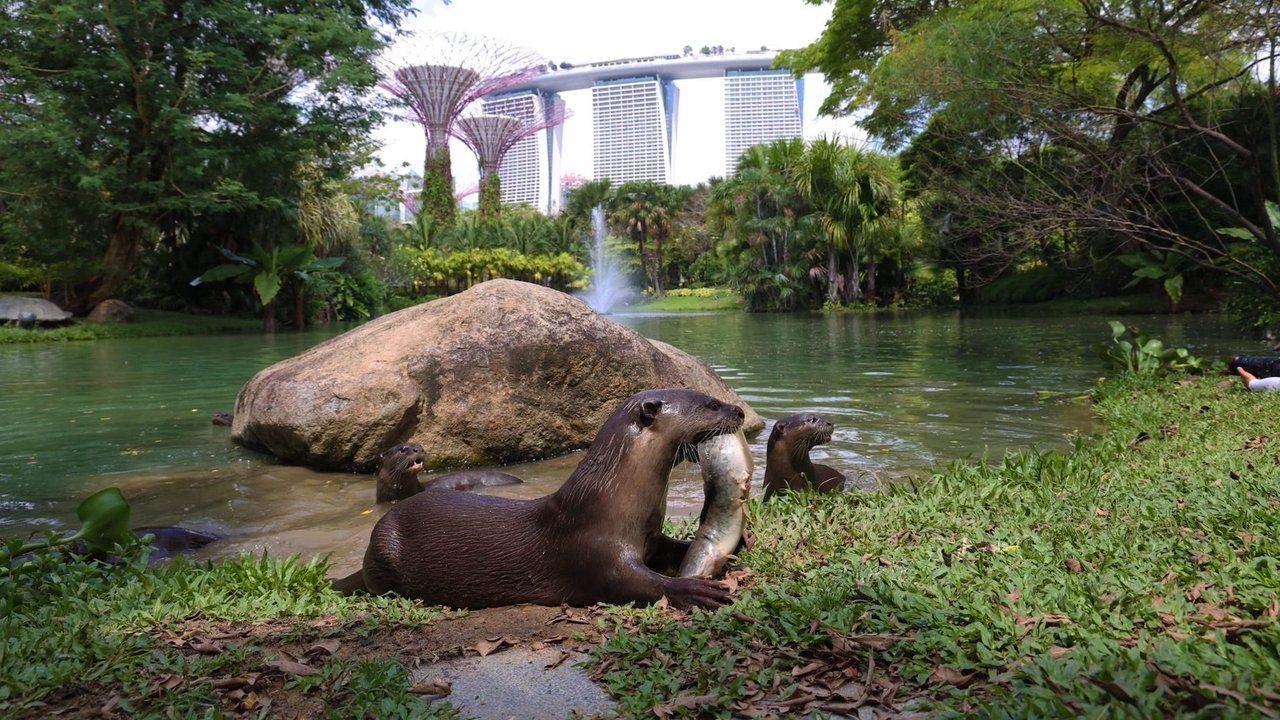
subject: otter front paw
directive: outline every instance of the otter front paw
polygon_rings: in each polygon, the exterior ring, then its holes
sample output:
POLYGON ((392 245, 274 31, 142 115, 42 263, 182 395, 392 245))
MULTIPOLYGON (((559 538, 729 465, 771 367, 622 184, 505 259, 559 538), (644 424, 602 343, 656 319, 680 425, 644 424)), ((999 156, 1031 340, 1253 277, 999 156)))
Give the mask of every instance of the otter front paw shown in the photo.
POLYGON ((699 577, 684 577, 680 578, 670 578, 663 591, 672 606, 682 609, 700 608, 714 610, 730 604, 732 600, 728 586, 722 582, 699 577))

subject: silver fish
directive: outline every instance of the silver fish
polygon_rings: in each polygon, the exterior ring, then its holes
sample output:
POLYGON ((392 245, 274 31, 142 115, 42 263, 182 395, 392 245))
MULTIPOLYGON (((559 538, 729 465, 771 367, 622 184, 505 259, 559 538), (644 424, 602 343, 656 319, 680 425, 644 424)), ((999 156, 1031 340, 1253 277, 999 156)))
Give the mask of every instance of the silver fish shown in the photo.
POLYGON ((737 547, 746 525, 746 503, 749 496, 753 465, 752 457, 745 437, 740 429, 737 433, 722 434, 705 441, 697 446, 699 461, 704 482, 704 503, 699 526, 678 571, 678 576, 686 577, 696 576, 710 578, 721 571, 737 547))

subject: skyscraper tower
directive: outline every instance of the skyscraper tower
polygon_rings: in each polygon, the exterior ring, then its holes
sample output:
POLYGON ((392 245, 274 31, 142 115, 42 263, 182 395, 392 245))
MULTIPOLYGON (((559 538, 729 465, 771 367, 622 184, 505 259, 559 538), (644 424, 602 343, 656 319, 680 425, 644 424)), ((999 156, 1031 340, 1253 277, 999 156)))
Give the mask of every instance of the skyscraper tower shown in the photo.
POLYGON ((667 183, 671 161, 671 126, 675 111, 675 84, 656 76, 600 80, 592 88, 592 101, 594 138, 593 171, 595 179, 608 178, 616 184, 632 180, 651 180, 667 183))
POLYGON ((527 134, 506 151, 497 171, 502 179, 502 204, 524 204, 545 209, 549 204, 555 166, 553 158, 565 112, 564 103, 558 96, 537 90, 526 90, 517 92, 492 95, 484 99, 482 105, 484 113, 505 115, 518 118, 530 125, 540 125, 537 132, 527 134))
POLYGON ((803 129, 801 111, 803 99, 803 79, 794 79, 788 69, 730 69, 725 72, 724 90, 725 94, 724 116, 725 122, 725 174, 732 174, 736 169, 738 159, 748 147, 781 139, 801 137, 803 129))
MULTIPOLYGON (((752 145, 777 139, 804 137, 804 80, 793 78, 788 70, 772 68, 775 52, 763 51, 738 54, 691 56, 669 55, 619 59, 572 66, 565 64, 544 66, 536 77, 504 88, 502 94, 485 97, 485 113, 517 114, 516 103, 535 113, 537 99, 561 98, 575 119, 527 144, 525 150, 513 149, 500 169, 504 189, 539 186, 537 206, 553 212, 561 200, 560 177, 566 175, 612 180, 615 184, 635 180, 690 184, 732 173, 743 150, 752 145)), ((504 201, 527 202, 515 195, 504 191, 504 201)))

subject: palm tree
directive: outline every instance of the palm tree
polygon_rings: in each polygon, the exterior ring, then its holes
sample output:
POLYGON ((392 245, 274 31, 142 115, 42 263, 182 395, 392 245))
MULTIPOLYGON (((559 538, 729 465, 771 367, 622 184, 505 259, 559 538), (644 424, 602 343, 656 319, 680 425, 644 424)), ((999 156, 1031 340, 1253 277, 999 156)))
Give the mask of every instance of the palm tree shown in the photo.
POLYGON ((637 244, 643 270, 654 291, 654 296, 661 299, 664 295, 664 285, 662 277, 664 266, 664 241, 671 236, 673 219, 680 207, 681 195, 671 186, 648 180, 627 182, 619 186, 614 193, 608 212, 610 223, 625 232, 626 236, 637 244))
POLYGON ((793 171, 792 181, 797 192, 813 207, 807 218, 817 229, 823 241, 826 260, 827 302, 838 302, 843 286, 847 299, 861 299, 861 262, 866 257, 867 224, 891 209, 896 189, 893 165, 891 158, 828 138, 821 138, 812 142, 793 171), (842 251, 847 252, 852 266, 847 281, 839 273, 838 255, 842 251))

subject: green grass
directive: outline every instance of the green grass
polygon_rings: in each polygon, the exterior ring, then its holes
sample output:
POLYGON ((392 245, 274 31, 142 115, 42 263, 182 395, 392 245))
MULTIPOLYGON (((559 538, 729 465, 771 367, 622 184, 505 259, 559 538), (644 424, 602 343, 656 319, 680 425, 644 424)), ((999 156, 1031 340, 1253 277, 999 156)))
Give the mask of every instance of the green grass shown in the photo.
MULTIPOLYGON (((107 687, 121 699, 121 708, 151 709, 141 717, 211 717, 220 708, 212 681, 261 671, 277 654, 276 646, 292 637, 320 637, 341 627, 355 625, 370 632, 388 624, 420 625, 441 616, 442 611, 391 598, 348 598, 330 591, 324 563, 247 557, 207 566, 193 566, 182 559, 150 571, 136 553, 129 562, 116 566, 66 561, 50 555, 36 555, 35 567, 15 573, 0 566, 0 716, 37 715, 48 697, 78 688, 107 687), (283 618, 284 639, 248 632, 234 640, 219 641, 210 630, 191 636, 192 623, 205 626, 283 618), (217 646, 215 651, 190 652, 196 641, 217 646)), ((326 662, 318 675, 284 673, 290 682, 305 692, 318 693, 334 717, 421 717, 429 708, 408 691, 409 675, 397 659, 334 660, 326 662), (381 709, 389 700, 398 710, 393 713, 381 709)), ((428 712, 448 717, 452 709, 434 706, 428 712)))
POLYGON ((714 312, 745 309, 745 302, 741 296, 727 289, 719 288, 690 290, 673 290, 663 298, 630 306, 626 309, 631 312, 714 312))
POLYGON ((658 706, 673 716, 724 717, 749 711, 849 710, 852 698, 946 716, 1055 717, 1252 717, 1280 710, 1280 487, 1280 441, 1265 434, 1280 423, 1278 396, 1253 393, 1215 376, 1180 385, 1171 380, 1120 380, 1102 386, 1098 411, 1110 429, 1100 439, 1080 440, 1072 453, 1024 451, 997 462, 950 465, 927 481, 891 487, 886 493, 832 497, 796 496, 750 509, 757 545, 741 557, 755 579, 729 612, 692 614, 687 620, 647 610, 620 613, 621 621, 640 629, 616 634, 598 653, 603 680, 629 713, 641 715, 658 706))
POLYGON ((262 320, 219 316, 194 315, 156 310, 138 310, 135 321, 124 323, 95 323, 78 321, 72 324, 58 327, 19 328, 11 325, 0 325, 0 344, 9 344, 69 341, 158 336, 261 332, 262 320))
MULTIPOLYGON (((961 462, 937 469, 929 479, 894 485, 882 493, 833 496, 793 495, 749 507, 756 545, 742 554, 734 605, 722 612, 685 614, 657 607, 614 609, 607 621, 619 630, 596 652, 593 670, 628 716, 717 717, 819 713, 856 714, 855 705, 927 712, 939 717, 1253 717, 1280 710, 1280 437, 1280 394, 1244 392, 1239 382, 1214 376, 1184 381, 1159 377, 1110 379, 1096 391, 1096 408, 1107 430, 1065 452, 1020 451, 998 461, 961 462)), ((328 590, 323 564, 248 558, 201 567, 181 562, 150 572, 136 562, 110 567, 38 558, 35 568, 14 578, 0 567, 0 715, 40 716, 42 703, 82 688, 109 688, 142 717, 203 717, 220 712, 213 681, 261 671, 281 635, 312 639, 340 629, 371 633, 433 621, 439 611, 396 599, 344 598, 328 590), (184 652, 160 638, 191 640, 218 623, 276 624, 276 639, 256 632, 211 654, 184 652)), ((426 705, 409 691, 404 658, 329 658, 315 675, 286 674, 286 684, 336 717, 405 717, 453 711, 446 705, 426 705)))

